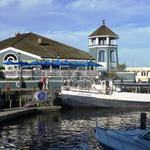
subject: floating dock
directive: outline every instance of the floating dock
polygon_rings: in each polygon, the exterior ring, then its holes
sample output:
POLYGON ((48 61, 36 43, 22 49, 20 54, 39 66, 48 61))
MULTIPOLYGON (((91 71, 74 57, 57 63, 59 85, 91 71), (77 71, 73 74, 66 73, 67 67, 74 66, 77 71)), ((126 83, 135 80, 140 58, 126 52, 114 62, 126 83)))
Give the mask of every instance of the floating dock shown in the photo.
POLYGON ((54 111, 52 112, 57 111, 58 111, 62 108, 59 106, 44 106, 42 107, 38 107, 26 108, 22 108, 18 109, 20 108, 15 109, 5 110, 0 112, 0 122, 3 122, 8 121, 12 119, 15 119, 21 117, 26 116, 33 113, 41 112, 45 112, 54 111))

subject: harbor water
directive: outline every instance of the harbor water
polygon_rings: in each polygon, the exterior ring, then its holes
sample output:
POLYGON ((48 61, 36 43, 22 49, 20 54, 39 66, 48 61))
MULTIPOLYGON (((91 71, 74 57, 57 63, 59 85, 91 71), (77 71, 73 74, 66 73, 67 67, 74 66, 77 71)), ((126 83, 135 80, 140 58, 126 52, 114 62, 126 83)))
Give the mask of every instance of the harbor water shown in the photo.
POLYGON ((21 150, 51 150, 105 150, 99 142, 94 138, 93 129, 96 125, 96 122, 106 127, 118 129, 123 129, 139 127, 140 125, 140 112, 147 112, 147 126, 150 126, 150 110, 134 110, 110 109, 77 109, 75 110, 66 111, 60 112, 50 112, 39 114, 30 115, 30 116, 10 121, 6 123, 0 124, 0 148, 9 149, 11 148, 21 150))

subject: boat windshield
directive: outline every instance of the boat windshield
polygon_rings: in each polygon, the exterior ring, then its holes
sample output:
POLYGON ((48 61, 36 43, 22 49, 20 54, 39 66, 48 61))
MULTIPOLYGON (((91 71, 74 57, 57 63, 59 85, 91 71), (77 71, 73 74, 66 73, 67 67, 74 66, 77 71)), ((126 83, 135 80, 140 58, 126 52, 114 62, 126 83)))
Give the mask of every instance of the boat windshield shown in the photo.
POLYGON ((149 140, 150 142, 150 130, 149 132, 145 134, 142 138, 146 140, 149 140))
POLYGON ((97 79, 96 79, 92 81, 94 82, 93 83, 97 85, 101 85, 101 80, 97 79))

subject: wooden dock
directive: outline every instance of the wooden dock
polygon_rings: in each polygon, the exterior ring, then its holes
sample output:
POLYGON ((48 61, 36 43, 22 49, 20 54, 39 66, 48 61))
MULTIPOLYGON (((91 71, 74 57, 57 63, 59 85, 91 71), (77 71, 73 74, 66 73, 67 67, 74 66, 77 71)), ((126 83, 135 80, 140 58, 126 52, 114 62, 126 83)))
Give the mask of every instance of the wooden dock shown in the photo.
POLYGON ((40 107, 35 107, 33 108, 37 110, 36 111, 40 112, 47 111, 59 111, 61 108, 61 106, 44 106, 40 107))
POLYGON ((0 122, 3 122, 8 121, 12 119, 15 119, 21 117, 26 116, 33 113, 42 112, 46 112, 50 111, 55 112, 53 111, 58 111, 62 108, 59 106, 44 106, 42 107, 37 107, 27 108, 23 108, 17 109, 19 108, 15 109, 5 110, 0 112, 0 122))

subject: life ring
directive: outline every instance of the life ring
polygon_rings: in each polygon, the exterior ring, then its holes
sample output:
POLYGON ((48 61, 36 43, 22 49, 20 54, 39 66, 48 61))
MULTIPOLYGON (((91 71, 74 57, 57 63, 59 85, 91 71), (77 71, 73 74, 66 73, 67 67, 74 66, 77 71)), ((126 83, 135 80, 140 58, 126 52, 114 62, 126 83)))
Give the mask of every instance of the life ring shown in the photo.
POLYGON ((21 84, 20 81, 17 81, 16 83, 16 87, 20 88, 21 84))
POLYGON ((44 91, 37 91, 39 92, 35 92, 34 97, 36 100, 41 101, 47 100, 47 93, 44 91))

